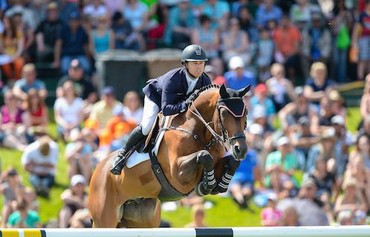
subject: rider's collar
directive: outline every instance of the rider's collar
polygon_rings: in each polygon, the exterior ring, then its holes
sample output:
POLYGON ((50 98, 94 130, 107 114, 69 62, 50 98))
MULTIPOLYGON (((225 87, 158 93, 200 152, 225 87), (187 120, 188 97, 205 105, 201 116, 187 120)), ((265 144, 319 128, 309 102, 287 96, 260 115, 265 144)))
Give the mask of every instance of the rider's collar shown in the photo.
POLYGON ((233 97, 229 98, 223 98, 225 99, 220 98, 218 102, 218 107, 227 109, 234 117, 242 117, 244 114, 246 110, 246 107, 242 99, 238 97, 233 97))

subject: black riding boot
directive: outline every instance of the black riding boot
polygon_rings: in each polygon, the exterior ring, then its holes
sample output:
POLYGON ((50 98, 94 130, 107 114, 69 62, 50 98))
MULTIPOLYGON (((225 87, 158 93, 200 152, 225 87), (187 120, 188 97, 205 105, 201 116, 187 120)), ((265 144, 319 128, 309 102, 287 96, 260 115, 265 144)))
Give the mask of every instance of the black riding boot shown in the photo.
POLYGON ((120 150, 118 154, 114 159, 112 163, 112 166, 110 170, 111 173, 116 175, 120 175, 123 168, 127 161, 127 157, 128 153, 130 153, 133 148, 143 141, 146 136, 144 135, 143 135, 141 126, 137 126, 131 133, 126 143, 122 149, 120 150))

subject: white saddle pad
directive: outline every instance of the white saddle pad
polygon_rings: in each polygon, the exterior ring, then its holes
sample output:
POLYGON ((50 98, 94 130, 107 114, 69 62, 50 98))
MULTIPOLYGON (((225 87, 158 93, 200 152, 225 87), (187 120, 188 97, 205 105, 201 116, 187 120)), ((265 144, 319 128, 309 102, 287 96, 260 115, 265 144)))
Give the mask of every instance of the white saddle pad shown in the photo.
POLYGON ((128 159, 126 166, 129 168, 131 168, 145 161, 150 159, 149 155, 146 153, 139 153, 135 151, 128 159))

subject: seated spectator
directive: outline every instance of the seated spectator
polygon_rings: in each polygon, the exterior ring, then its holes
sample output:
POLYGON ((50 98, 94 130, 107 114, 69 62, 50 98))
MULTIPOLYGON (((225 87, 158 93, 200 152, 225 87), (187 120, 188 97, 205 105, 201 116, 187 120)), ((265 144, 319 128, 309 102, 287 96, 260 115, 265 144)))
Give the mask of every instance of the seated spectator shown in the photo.
POLYGON ((211 65, 206 65, 205 69, 205 73, 209 76, 213 84, 220 85, 224 84, 225 83, 225 79, 223 75, 219 75, 217 74, 217 70, 211 65))
POLYGON ((211 24, 212 28, 219 29, 220 31, 224 31, 227 30, 227 20, 229 19, 230 13, 230 7, 228 2, 217 0, 206 0, 201 10, 201 14, 207 15, 211 20, 211 24))
POLYGON ((255 87, 254 91, 254 95, 250 100, 252 112, 253 115, 253 110, 256 109, 257 105, 262 106, 264 109, 266 113, 268 123, 271 125, 276 114, 275 106, 274 105, 273 101, 269 98, 268 97, 268 89, 266 85, 264 84, 259 84, 255 87))
POLYGON ((178 5, 170 9, 168 19, 168 24, 165 32, 164 39, 165 43, 175 48, 182 49, 189 45, 191 41, 191 34, 192 30, 195 26, 196 22, 196 17, 191 4, 189 0, 181 0, 178 5))
POLYGON ((266 159, 265 172, 266 173, 265 180, 265 186, 274 190, 274 191, 279 197, 283 198, 295 196, 297 190, 296 189, 297 184, 294 175, 299 166, 298 160, 292 150, 290 142, 288 138, 283 136, 279 138, 276 142, 277 150, 268 154, 266 159))
POLYGON ((280 226, 281 223, 282 213, 279 209, 276 208, 277 202, 277 195, 274 193, 270 193, 268 196, 268 202, 267 207, 263 208, 261 212, 261 222, 262 226, 270 227, 273 226, 280 226))
POLYGON ((350 210, 353 214, 354 212, 359 210, 365 213, 365 216, 368 210, 367 205, 365 201, 361 195, 357 191, 357 185, 356 180, 349 178, 350 179, 344 181, 342 186, 343 194, 338 197, 335 203, 334 211, 337 216, 341 211, 350 210))
POLYGON ((4 30, 1 34, 2 50, 2 54, 3 54, 9 57, 9 62, 2 65, 1 70, 4 77, 3 81, 4 81, 6 85, 8 81, 13 82, 21 78, 21 74, 23 66, 25 62, 24 58, 22 56, 24 49, 24 36, 23 32, 16 27, 13 16, 7 16, 5 15, 3 19, 4 26, 4 30))
POLYGON ((271 73, 272 77, 267 80, 266 83, 270 96, 274 102, 275 108, 278 112, 279 111, 287 104, 292 101, 296 101, 296 97, 292 82, 286 78, 285 77, 285 70, 283 65, 278 63, 276 63, 271 66, 271 73))
POLYGON ((103 130, 107 125, 109 119, 113 117, 113 111, 117 111, 122 110, 123 106, 121 102, 120 102, 115 99, 114 88, 110 86, 108 86, 102 89, 102 99, 94 104, 93 106, 89 117, 85 123, 85 127, 88 128, 93 129, 96 135, 99 136, 103 130))
POLYGON ((30 89, 28 92, 27 97, 25 115, 26 127, 27 129, 26 134, 27 138, 27 142, 30 143, 34 141, 34 133, 38 131, 47 131, 47 127, 49 119, 48 109, 45 103, 44 99, 41 98, 35 89, 30 89))
POLYGON ((2 173, 3 179, 1 183, 0 184, 0 193, 2 194, 3 198, 3 205, 1 215, 1 228, 5 228, 8 221, 9 215, 16 210, 16 202, 21 199, 25 197, 25 188, 19 176, 17 171, 13 168, 8 169, 2 173))
POLYGON ((310 78, 306 81, 306 85, 304 87, 304 94, 307 99, 312 103, 314 104, 318 111, 319 104, 321 99, 325 96, 325 94, 329 92, 334 84, 331 80, 327 79, 327 68, 325 64, 320 62, 316 62, 311 65, 310 74, 310 78))
POLYGON ((229 20, 228 29, 221 33, 221 44, 222 54, 224 62, 229 62, 231 58, 235 56, 239 56, 246 65, 249 65, 252 59, 252 56, 249 47, 249 41, 248 34, 244 31, 240 29, 240 24, 238 18, 233 18, 229 20))
POLYGON ((70 187, 61 194, 61 198, 63 202, 63 206, 59 213, 59 228, 68 228, 71 224, 71 219, 74 214, 79 210, 83 210, 83 209, 87 208, 87 201, 88 195, 85 190, 87 184, 85 178, 81 175, 73 175, 70 182, 70 187))
POLYGON ((242 58, 238 56, 235 56, 230 59, 229 63, 229 67, 230 71, 229 71, 224 74, 226 85, 228 87, 233 89, 238 90, 247 86, 250 85, 252 88, 256 86, 256 81, 255 76, 251 72, 244 69, 245 65, 242 58))
MULTIPOLYGON (((238 14, 237 17, 239 20, 241 30, 245 31, 248 35, 250 40, 251 45, 254 44, 256 44, 260 38, 258 34, 258 31, 253 13, 251 13, 250 9, 243 4, 243 6, 241 6, 238 14)), ((245 0, 241 0, 243 1, 245 0)))
POLYGON ((264 27, 260 30, 259 37, 260 38, 257 44, 257 63, 256 61, 259 71, 259 77, 262 82, 265 82, 269 77, 270 79, 270 65, 272 64, 274 55, 274 43, 272 39, 268 29, 264 27))
POLYGON ((52 62, 54 58, 54 50, 57 39, 59 33, 62 28, 63 24, 62 20, 59 18, 58 9, 58 5, 54 2, 50 2, 47 7, 46 17, 37 27, 35 32, 36 40, 36 49, 37 47, 36 56, 36 62, 52 62))
POLYGON ((264 0, 262 4, 260 4, 257 10, 256 15, 256 21, 258 28, 261 28, 267 26, 268 22, 272 20, 279 22, 281 19, 283 14, 281 9, 277 6, 275 5, 273 0, 264 0))
POLYGON ((72 81, 68 81, 63 84, 63 92, 64 96, 57 98, 54 105, 54 110, 56 125, 57 123, 58 134, 64 141, 68 141, 70 134, 71 130, 75 128, 79 128, 81 124, 83 115, 83 100, 78 97, 77 91, 72 81))
POLYGON ((42 98, 40 99, 46 99, 47 95, 47 91, 44 82, 36 78, 36 69, 34 64, 25 64, 22 70, 23 74, 23 78, 22 79, 17 81, 14 85, 13 91, 15 95, 16 96, 22 100, 26 101, 27 99, 27 94, 30 89, 35 89, 40 97, 42 98))
POLYGON ((248 145, 249 148, 245 159, 239 163, 240 164, 231 180, 229 187, 229 192, 233 199, 240 208, 247 208, 249 199, 252 197, 255 191, 255 181, 261 181, 262 176, 261 175, 261 171, 259 166, 258 155, 257 151, 250 147, 250 143, 248 145))
POLYGON ((91 217, 91 216, 88 209, 80 209, 75 212, 75 213, 70 219, 70 228, 92 228, 91 217))
MULTIPOLYGON (((92 30, 89 34, 89 45, 90 51, 94 58, 101 53, 107 52, 108 51, 112 49, 114 49, 114 36, 113 32, 110 28, 109 25, 109 21, 107 17, 105 16, 99 16, 97 19, 97 23, 96 28, 92 30)), ((96 1, 101 1, 99 0, 93 0, 96 1)))
POLYGON ((16 149, 22 151, 24 150, 26 144, 25 133, 26 126, 25 119, 25 115, 23 110, 21 109, 16 97, 11 90, 7 90, 4 95, 4 105, 0 109, 0 140, 1 144, 5 147, 16 149))
POLYGON ((352 211, 348 210, 343 210, 345 211, 340 211, 337 216, 337 223, 341 226, 349 225, 353 225, 354 224, 353 221, 353 215, 352 211))
POLYGON ((93 168, 92 161, 93 163, 93 156, 94 148, 85 139, 81 131, 77 127, 71 131, 70 142, 66 145, 65 152, 65 156, 68 162, 68 170, 69 178, 73 177, 74 175, 79 174, 83 175, 86 180, 90 180, 93 168))
POLYGON ((137 33, 135 33, 133 28, 130 22, 123 16, 121 12, 115 12, 113 16, 112 17, 112 23, 111 27, 113 31, 114 35, 114 45, 115 49, 123 49, 134 50, 138 51, 140 48, 140 40, 137 33))
POLYGON ((36 141, 27 146, 22 156, 22 160, 21 161, 24 168, 29 174, 29 178, 30 182, 38 195, 45 197, 49 197, 49 193, 52 186, 54 185, 55 181, 56 166, 58 159, 59 151, 57 143, 53 141, 50 137, 45 135, 36 139, 36 141))
POLYGON ((100 0, 93 0, 88 2, 88 4, 84 6, 83 10, 83 14, 88 17, 92 24, 93 28, 95 28, 97 27, 99 23, 98 22, 100 17, 104 17, 108 16, 108 9, 104 2, 100 0))
MULTIPOLYGON (((370 116, 370 73, 366 76, 365 80, 365 84, 363 93, 361 98, 360 111, 362 119, 362 120, 365 118, 369 118, 370 116)), ((360 125, 361 128, 363 125, 363 120, 360 125)))
POLYGON ((9 228, 41 228, 42 224, 39 215, 36 211, 30 209, 26 200, 22 199, 16 202, 16 211, 12 213, 9 217, 7 224, 8 229, 9 228))
POLYGON ((134 91, 128 91, 124 97, 123 102, 124 107, 123 108, 123 113, 125 117, 127 120, 131 120, 137 123, 138 125, 141 122, 143 114, 143 108, 142 104, 141 99, 138 93, 134 91))
POLYGON ((56 42, 55 48, 54 59, 54 67, 60 67, 63 74, 66 74, 70 65, 71 61, 74 59, 78 59, 82 67, 86 73, 90 74, 90 63, 87 57, 88 49, 88 36, 85 30, 81 25, 79 12, 73 11, 69 13, 69 19, 68 24, 62 27, 60 34, 56 42))
POLYGON ((188 224, 185 225, 185 228, 190 228, 203 227, 207 227, 207 224, 205 224, 205 212, 204 208, 202 204, 197 204, 199 205, 194 205, 192 208, 192 222, 188 224))
POLYGON ((34 189, 30 187, 26 187, 24 193, 24 200, 26 201, 29 208, 29 209, 34 211, 39 212, 40 203, 39 202, 37 198, 37 195, 34 189))
POLYGON ((300 226, 300 224, 298 220, 299 219, 297 211, 295 207, 293 206, 289 206, 291 207, 287 207, 282 213, 281 224, 281 226, 300 226))
POLYGON ((317 128, 317 131, 321 131, 328 128, 332 126, 332 124, 331 120, 335 115, 332 104, 332 101, 326 96, 324 96, 320 101, 319 107, 318 118, 318 124, 315 124, 314 127, 317 128))
POLYGON ((301 1, 296 1, 296 3, 291 6, 290 10, 290 14, 289 14, 291 19, 294 24, 304 24, 304 26, 308 26, 311 20, 313 14, 319 14, 320 12, 320 8, 318 5, 310 3, 310 1, 306 0, 299 0, 301 1))

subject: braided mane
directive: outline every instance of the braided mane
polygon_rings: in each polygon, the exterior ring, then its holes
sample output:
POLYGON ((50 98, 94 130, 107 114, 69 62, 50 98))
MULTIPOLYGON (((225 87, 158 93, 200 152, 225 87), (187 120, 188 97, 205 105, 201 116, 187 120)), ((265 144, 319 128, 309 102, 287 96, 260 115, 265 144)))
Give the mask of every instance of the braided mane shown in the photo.
POLYGON ((193 92, 192 95, 189 96, 189 98, 192 98, 191 102, 194 102, 199 96, 202 92, 212 89, 216 88, 218 89, 222 86, 214 84, 209 84, 211 85, 207 85, 193 92))

